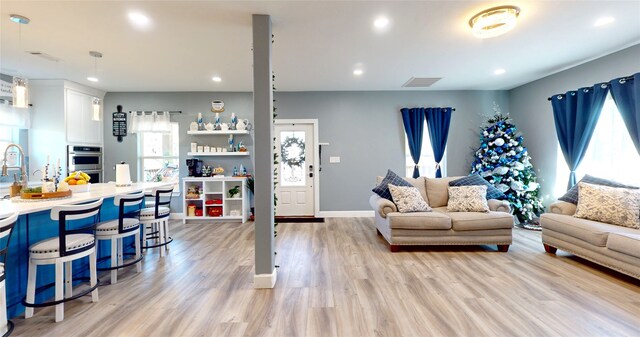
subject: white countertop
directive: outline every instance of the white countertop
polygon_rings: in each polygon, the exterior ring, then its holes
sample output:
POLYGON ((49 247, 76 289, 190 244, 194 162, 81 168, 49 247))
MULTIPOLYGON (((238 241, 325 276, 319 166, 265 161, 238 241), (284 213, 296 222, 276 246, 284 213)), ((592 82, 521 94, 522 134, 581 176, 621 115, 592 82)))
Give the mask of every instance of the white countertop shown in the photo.
POLYGON ((7 200, 0 201, 0 218, 17 211, 22 215, 47 210, 59 205, 75 204, 98 199, 99 198, 109 198, 121 193, 126 193, 135 191, 151 189, 159 186, 166 185, 166 183, 158 182, 147 182, 145 183, 134 183, 130 186, 124 187, 117 187, 112 183, 105 183, 91 184, 90 191, 82 193, 73 193, 70 198, 61 199, 46 201, 18 202, 7 200))

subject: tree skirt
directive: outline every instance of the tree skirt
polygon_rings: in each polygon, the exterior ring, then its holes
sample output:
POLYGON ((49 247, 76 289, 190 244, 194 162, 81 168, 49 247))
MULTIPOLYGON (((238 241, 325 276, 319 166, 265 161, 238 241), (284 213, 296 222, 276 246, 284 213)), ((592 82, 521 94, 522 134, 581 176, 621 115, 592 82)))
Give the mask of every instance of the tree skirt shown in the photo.
POLYGON ((515 225, 521 228, 523 228, 528 230, 541 231, 542 229, 539 223, 539 218, 534 218, 533 220, 522 223, 519 223, 515 225))

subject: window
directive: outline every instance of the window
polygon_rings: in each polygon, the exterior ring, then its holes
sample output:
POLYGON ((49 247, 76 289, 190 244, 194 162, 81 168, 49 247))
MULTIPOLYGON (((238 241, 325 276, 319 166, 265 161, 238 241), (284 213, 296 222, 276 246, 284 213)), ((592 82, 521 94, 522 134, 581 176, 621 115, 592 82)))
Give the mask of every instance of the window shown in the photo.
MULTIPOLYGON (((608 95, 606 99, 600 116, 585 155, 576 172, 576 179, 580 180, 585 174, 612 180, 629 185, 640 186, 640 176, 638 172, 640 168, 640 158, 634 146, 628 131, 612 97, 608 95)), ((556 197, 562 196, 566 191, 566 186, 570 172, 561 150, 558 144, 557 170, 556 187, 554 193, 556 197)))
MULTIPOLYGON (((2 154, 0 154, 0 160, 4 159, 3 155, 6 148, 9 144, 14 143, 18 144, 24 147, 24 144, 20 144, 20 130, 16 127, 6 126, 0 125, 0 151, 2 151, 2 154)), ((11 148, 7 154, 7 166, 19 166, 21 159, 16 148, 11 148)), ((12 182, 14 179, 12 173, 7 177, 0 177, 0 182, 12 182)), ((15 172, 19 174, 19 170, 16 169, 15 172)), ((26 147, 24 150, 27 151, 26 147)))
POLYGON ((139 164, 140 170, 138 180, 146 182, 166 182, 174 184, 174 191, 179 191, 179 130, 178 123, 171 123, 171 131, 168 133, 146 132, 138 133, 139 151, 139 164))
MULTIPOLYGON (((420 176, 424 176, 434 178, 436 173, 435 165, 436 165, 435 159, 428 132, 428 130, 424 130, 420 160, 418 164, 419 168, 420 176)), ((414 165, 415 165, 411 156, 407 138, 405 132, 405 151, 406 173, 406 177, 413 177, 414 165)), ((441 167, 442 177, 446 176, 446 147, 445 149, 445 153, 441 162, 441 167)))

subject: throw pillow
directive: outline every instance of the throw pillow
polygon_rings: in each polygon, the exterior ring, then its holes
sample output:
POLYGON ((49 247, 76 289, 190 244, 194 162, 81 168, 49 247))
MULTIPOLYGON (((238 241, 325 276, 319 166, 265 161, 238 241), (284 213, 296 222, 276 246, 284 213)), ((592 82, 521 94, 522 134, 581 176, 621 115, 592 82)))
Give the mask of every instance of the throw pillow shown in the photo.
POLYGON ((393 201, 392 197, 389 190, 388 185, 391 184, 397 186, 412 186, 411 184, 389 169, 386 175, 379 185, 372 189, 372 191, 381 197, 389 200, 393 201))
POLYGON ((579 199, 578 184, 581 182, 596 185, 624 188, 638 189, 638 187, 625 185, 614 181, 601 178, 594 177, 589 175, 585 175, 582 179, 562 196, 559 200, 575 204, 577 205, 579 199))
POLYGON ((449 182, 449 186, 472 186, 483 185, 487 186, 487 190, 486 197, 488 199, 501 199, 505 197, 504 193, 495 187, 490 183, 478 174, 473 174, 468 176, 449 182))
POLYGON ((574 217, 582 218, 633 228, 640 229, 640 189, 635 189, 621 188, 589 184, 582 182, 578 184, 579 188, 579 199, 576 211, 574 217))
POLYGON ((449 198, 447 206, 447 212, 489 212, 486 196, 487 190, 487 186, 483 185, 481 186, 451 186, 448 188, 449 198))
POLYGON ((416 187, 396 186, 389 184, 388 187, 390 192, 392 196, 393 201, 396 205, 399 212, 403 213, 433 211, 429 206, 424 200, 419 191, 416 187))

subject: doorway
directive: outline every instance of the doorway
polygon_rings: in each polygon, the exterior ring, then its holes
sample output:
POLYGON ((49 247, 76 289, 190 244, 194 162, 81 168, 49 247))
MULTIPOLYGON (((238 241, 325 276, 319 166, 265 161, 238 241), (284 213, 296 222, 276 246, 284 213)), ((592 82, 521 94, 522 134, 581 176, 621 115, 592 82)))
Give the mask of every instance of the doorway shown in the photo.
POLYGON ((318 140, 318 119, 283 119, 275 121, 274 129, 276 141, 275 152, 278 155, 276 192, 277 201, 276 212, 277 216, 315 216, 319 209, 319 195, 318 172, 317 164, 319 160, 317 148, 318 140))

